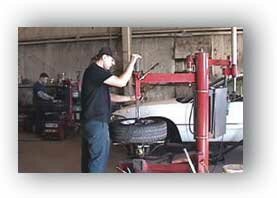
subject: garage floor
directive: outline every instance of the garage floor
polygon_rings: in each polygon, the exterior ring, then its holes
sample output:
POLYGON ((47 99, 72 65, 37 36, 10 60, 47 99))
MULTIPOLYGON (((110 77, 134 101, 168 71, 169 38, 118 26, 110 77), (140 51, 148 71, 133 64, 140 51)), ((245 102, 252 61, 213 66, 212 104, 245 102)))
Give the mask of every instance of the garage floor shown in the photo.
MULTIPOLYGON (((68 173, 79 173, 81 169, 80 167, 81 151, 81 144, 79 136, 72 137, 68 138, 63 141, 52 141, 42 140, 34 134, 24 132, 20 132, 18 139, 18 172, 23 173, 59 173, 63 172, 68 173)), ((222 172, 222 167, 223 163, 227 164, 234 163, 242 163, 243 159, 242 150, 242 145, 225 156, 225 161, 219 162, 216 167, 212 166, 210 168, 211 171, 218 173, 222 172)), ((112 146, 110 159, 107 172, 116 173, 117 171, 115 167, 118 161, 126 159, 126 150, 120 146, 112 146)))

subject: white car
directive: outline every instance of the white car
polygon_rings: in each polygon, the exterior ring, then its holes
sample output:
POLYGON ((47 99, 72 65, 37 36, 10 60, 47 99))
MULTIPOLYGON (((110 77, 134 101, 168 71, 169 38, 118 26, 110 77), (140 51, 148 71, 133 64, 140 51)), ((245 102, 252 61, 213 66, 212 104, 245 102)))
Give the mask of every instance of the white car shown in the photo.
MULTIPOLYGON (((182 142, 193 142, 195 141, 193 133, 193 113, 191 113, 192 103, 188 102, 183 103, 179 102, 175 99, 172 99, 164 101, 147 102, 140 105, 140 117, 162 117, 173 122, 177 127, 182 142)), ((239 100, 236 99, 230 102, 229 101, 226 120, 226 133, 219 137, 210 139, 211 142, 223 141, 226 142, 238 142, 243 140, 243 97, 240 97, 239 100)), ((112 113, 115 117, 128 118, 135 118, 136 114, 136 109, 135 105, 131 105, 122 108, 112 113)), ((219 86, 222 82, 218 80, 216 86, 219 86)), ((242 81, 242 77, 238 80, 242 81)))
MULTIPOLYGON (((170 99, 172 100, 150 102, 140 105, 140 117, 150 117, 154 116, 163 117, 168 119, 172 121, 177 127, 179 131, 181 138, 183 142, 190 142, 195 141, 194 136, 189 129, 189 117, 192 106, 192 103, 181 103, 176 101, 176 99, 170 99)), ((243 101, 238 101, 236 102, 231 102, 228 107, 228 114, 226 120, 227 123, 226 128, 226 134, 221 137, 218 137, 214 139, 210 139, 210 141, 216 141, 237 142, 243 139, 243 101)), ((135 107, 133 104, 132 106, 128 106, 114 112, 113 114, 117 116, 128 118, 135 118, 135 107)), ((193 115, 192 113, 191 123, 193 126, 193 115)))

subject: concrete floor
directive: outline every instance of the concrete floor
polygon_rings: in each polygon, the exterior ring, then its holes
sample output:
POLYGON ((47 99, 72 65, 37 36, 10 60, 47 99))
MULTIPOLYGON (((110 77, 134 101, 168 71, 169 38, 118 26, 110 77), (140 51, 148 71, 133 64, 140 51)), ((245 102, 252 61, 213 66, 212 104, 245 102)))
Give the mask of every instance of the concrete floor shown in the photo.
MULTIPOLYGON (((81 173, 80 159, 81 161, 81 140, 79 136, 72 137, 68 138, 63 141, 53 141, 43 140, 35 135, 36 134, 20 132, 19 134, 18 151, 18 172, 25 173, 81 173)), ((126 152, 123 147, 117 146, 112 146, 110 160, 108 166, 107 172, 116 173, 117 171, 115 167, 118 161, 121 160, 126 159, 126 152)))
MULTIPOLYGON (((42 140, 34 134, 23 132, 19 132, 18 153, 18 172, 23 173, 79 173, 81 170, 80 166, 81 152, 81 146, 80 137, 78 136, 68 138, 63 141, 54 141, 42 140)), ((242 150, 242 145, 225 156, 225 161, 218 162, 216 166, 210 166, 210 169, 212 172, 219 173, 223 171, 222 167, 224 164, 237 163, 242 164, 243 159, 242 150)), ((107 172, 112 173, 116 173, 117 171, 115 167, 118 161, 126 159, 126 151, 123 147, 119 146, 112 146, 111 150, 111 154, 108 166, 107 172)))

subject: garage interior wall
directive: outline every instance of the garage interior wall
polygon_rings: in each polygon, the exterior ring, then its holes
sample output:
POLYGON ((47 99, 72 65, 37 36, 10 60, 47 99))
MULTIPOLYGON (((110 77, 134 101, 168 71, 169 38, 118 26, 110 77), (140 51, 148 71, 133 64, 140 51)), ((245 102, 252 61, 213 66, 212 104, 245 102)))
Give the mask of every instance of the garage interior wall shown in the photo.
MULTIPOLYGON (((102 46, 110 46, 115 53, 116 65, 112 69, 113 74, 119 74, 123 71, 122 60, 122 51, 121 28, 97 28, 93 27, 83 28, 69 28, 45 27, 43 28, 23 27, 18 29, 18 78, 20 83, 24 79, 34 83, 38 78, 41 72, 45 72, 49 74, 51 78, 56 79, 58 74, 65 72, 68 78, 75 79, 78 71, 83 71, 88 66, 91 57, 95 55, 102 46)), ((133 53, 137 53, 141 54, 143 58, 140 64, 143 71, 146 71, 152 65, 158 62, 161 64, 152 71, 155 72, 164 72, 169 73, 180 72, 185 69, 183 58, 201 48, 208 52, 213 58, 220 58, 225 59, 227 55, 231 55, 231 35, 218 33, 207 35, 195 35, 184 34, 184 36, 176 36, 176 34, 157 34, 162 31, 167 32, 168 28, 131 28, 135 32, 151 30, 153 34, 142 34, 139 36, 139 33, 133 35, 131 48, 133 53)), ((164 85, 160 86, 149 86, 144 89, 146 90, 145 97, 146 101, 152 101, 184 96, 191 94, 192 88, 185 86, 179 86, 164 85)), ((238 36, 238 69, 243 72, 243 66, 242 62, 243 56, 243 45, 242 32, 238 36)), ((26 100, 20 103, 31 103, 31 93, 27 93, 29 89, 19 90, 19 100, 26 100)), ((213 69, 216 78, 220 76, 220 70, 213 69)), ((112 89, 113 92, 122 93, 124 89, 112 89)))

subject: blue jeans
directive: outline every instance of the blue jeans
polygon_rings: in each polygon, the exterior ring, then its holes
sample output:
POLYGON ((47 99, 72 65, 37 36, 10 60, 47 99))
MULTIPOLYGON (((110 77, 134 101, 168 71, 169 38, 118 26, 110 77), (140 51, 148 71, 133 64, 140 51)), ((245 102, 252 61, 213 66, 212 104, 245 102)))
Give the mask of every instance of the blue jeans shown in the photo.
POLYGON ((82 172, 93 172, 98 173, 105 172, 106 167, 108 162, 110 147, 110 143, 109 130, 108 123, 94 120, 92 120, 84 124, 83 128, 82 147, 82 172))

